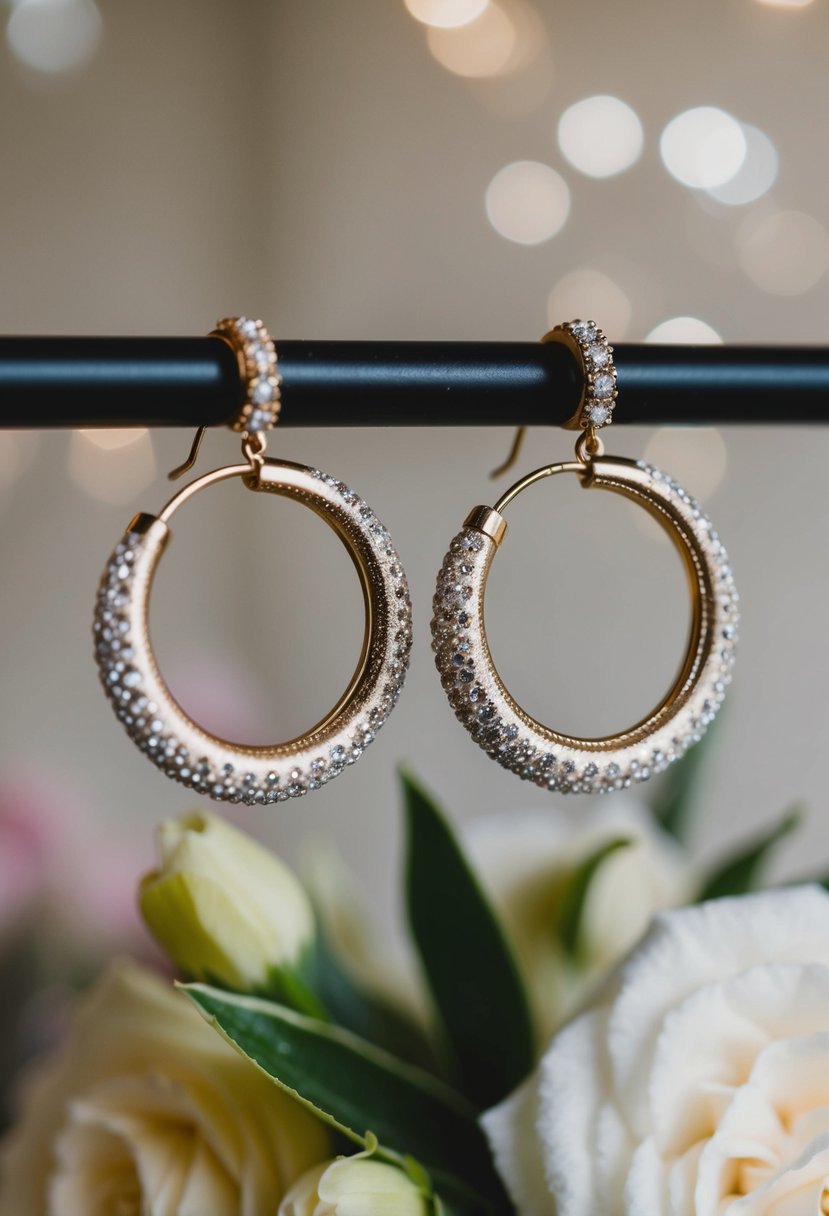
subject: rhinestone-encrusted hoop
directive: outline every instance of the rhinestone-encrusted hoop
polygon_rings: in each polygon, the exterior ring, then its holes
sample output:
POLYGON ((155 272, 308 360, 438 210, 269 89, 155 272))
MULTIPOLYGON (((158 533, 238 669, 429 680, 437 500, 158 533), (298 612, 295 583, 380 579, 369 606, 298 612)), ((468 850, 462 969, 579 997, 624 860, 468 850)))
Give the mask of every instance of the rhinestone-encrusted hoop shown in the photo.
POLYGON ((579 361, 584 375, 584 383, 579 403, 571 418, 564 424, 567 429, 599 429, 611 424, 617 394, 617 378, 613 355, 613 349, 603 331, 592 321, 575 320, 560 324, 544 336, 542 342, 563 342, 579 361))
POLYGON ((275 344, 262 321, 244 317, 221 318, 211 335, 223 338, 230 344, 237 356, 241 376, 246 386, 245 403, 231 426, 233 430, 253 434, 272 429, 278 421, 281 404, 281 376, 278 371, 275 344))
POLYGON ((258 489, 293 498, 316 512, 336 531, 355 561, 367 600, 367 633, 358 669, 345 695, 325 720, 302 737, 271 747, 247 747, 217 738, 198 726, 173 699, 158 669, 147 626, 149 600, 154 572, 171 534, 165 519, 201 486, 228 477, 251 477, 249 466, 232 466, 209 473, 180 492, 159 516, 139 515, 134 519, 109 560, 101 579, 94 619, 95 654, 103 687, 127 733, 164 774, 214 800, 251 804, 280 802, 320 788, 353 764, 372 741, 395 704, 404 683, 412 641, 411 606, 405 574, 388 532, 368 505, 346 484, 313 468, 265 459, 258 473, 258 489))
POLYGON ((644 462, 609 457, 594 459, 589 467, 571 462, 550 466, 524 479, 526 484, 558 472, 580 472, 587 485, 619 492, 643 506, 662 524, 680 550, 696 590, 694 624, 684 665, 670 692, 648 718, 621 734, 601 739, 579 739, 549 729, 528 715, 506 689, 493 663, 484 626, 484 597, 489 569, 506 531, 506 521, 497 509, 476 507, 450 546, 437 581, 432 629, 437 668, 454 713, 481 748, 508 770, 544 788, 565 793, 604 793, 629 787, 659 772, 701 738, 723 701, 733 666, 739 616, 738 598, 726 552, 713 526, 687 492, 668 476, 644 462))

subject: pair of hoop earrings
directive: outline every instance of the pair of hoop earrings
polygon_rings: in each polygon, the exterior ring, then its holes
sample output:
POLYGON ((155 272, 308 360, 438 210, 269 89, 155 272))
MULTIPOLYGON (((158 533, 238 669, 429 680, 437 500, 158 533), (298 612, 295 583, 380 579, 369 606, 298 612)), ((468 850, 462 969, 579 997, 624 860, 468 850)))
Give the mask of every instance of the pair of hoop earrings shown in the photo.
MULTIPOLYGON (((94 618, 95 650, 102 686, 130 737, 166 775, 216 800, 260 804, 287 800, 320 788, 353 764, 370 744, 395 705, 405 679, 412 642, 411 602, 403 568, 388 532, 368 504, 342 482, 312 467, 266 458, 267 436, 279 417, 280 380, 274 343, 260 321, 229 317, 212 332, 235 350, 247 400, 232 428, 241 433, 244 462, 210 471, 182 488, 157 515, 137 514, 112 554, 102 576, 94 618), (158 669, 148 630, 148 608, 154 573, 171 536, 169 520, 185 502, 213 483, 239 477, 247 488, 292 498, 318 514, 337 534, 355 564, 365 601, 365 633, 357 667, 342 697, 324 719, 301 737, 274 746, 246 746, 218 738, 194 722, 175 701, 158 669)), ((611 345, 594 322, 573 321, 556 327, 543 340, 565 343, 583 371, 583 392, 567 428, 580 430, 574 460, 546 465, 519 479, 493 506, 474 507, 450 546, 438 577, 431 628, 440 680, 457 717, 487 754, 523 779, 560 792, 602 793, 640 782, 664 768, 700 738, 722 704, 734 661, 739 603, 726 553, 714 528, 691 497, 672 479, 644 462, 605 456, 598 431, 611 423, 617 392, 611 345), (558 473, 576 473, 584 487, 616 492, 645 508, 665 530, 682 557, 691 587, 692 617, 689 640, 679 673, 664 698, 647 717, 622 733, 600 738, 579 738, 550 729, 527 714, 506 689, 493 662, 484 626, 484 599, 489 571, 508 528, 503 511, 525 488, 558 473)), ((192 466, 201 432, 186 463, 176 474, 192 466)))

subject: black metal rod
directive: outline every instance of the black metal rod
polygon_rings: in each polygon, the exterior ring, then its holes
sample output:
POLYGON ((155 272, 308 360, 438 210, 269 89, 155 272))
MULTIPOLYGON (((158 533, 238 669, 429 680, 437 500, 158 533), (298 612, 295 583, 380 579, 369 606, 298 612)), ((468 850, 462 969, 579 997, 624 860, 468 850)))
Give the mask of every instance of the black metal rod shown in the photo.
MULTIPOLYGON (((575 362, 563 346, 533 342, 353 342, 277 341, 284 396, 280 426, 474 426, 561 423, 571 415, 578 399, 580 376, 575 362)), ((235 358, 224 342, 214 338, 130 338, 0 337, 0 428, 24 428, 221 425, 233 419, 243 400, 235 358)), ((643 346, 620 344, 616 349, 620 401, 614 419, 622 424, 768 424, 829 423, 829 348, 643 346)))

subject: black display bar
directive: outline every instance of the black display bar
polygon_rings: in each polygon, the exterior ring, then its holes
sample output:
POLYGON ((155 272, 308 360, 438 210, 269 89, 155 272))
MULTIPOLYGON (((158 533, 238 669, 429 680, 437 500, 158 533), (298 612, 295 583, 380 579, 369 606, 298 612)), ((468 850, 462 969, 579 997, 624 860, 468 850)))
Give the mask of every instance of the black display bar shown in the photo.
MULTIPOLYGON (((580 374, 565 346, 535 342, 363 342, 293 340, 276 342, 283 382, 282 426, 470 426, 560 424, 572 414, 578 399, 580 374)), ((223 425, 235 416, 243 398, 234 354, 219 338, 0 337, 0 428, 26 428, 223 425)), ((615 349, 620 398, 614 420, 622 424, 776 424, 829 423, 829 347, 702 347, 618 344, 615 349)))

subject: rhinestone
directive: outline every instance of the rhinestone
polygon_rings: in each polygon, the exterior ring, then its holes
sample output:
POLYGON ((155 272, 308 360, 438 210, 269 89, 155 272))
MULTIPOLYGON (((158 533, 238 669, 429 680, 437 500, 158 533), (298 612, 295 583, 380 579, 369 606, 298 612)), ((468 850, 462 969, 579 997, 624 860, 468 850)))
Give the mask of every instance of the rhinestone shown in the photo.
POLYGON ((245 421, 245 428, 250 432, 256 432, 269 429, 273 426, 274 420, 274 414, 269 410, 258 408, 253 409, 245 421))
POLYGON ((602 373, 595 378, 593 385, 593 391, 596 397, 605 398, 612 396, 614 385, 614 381, 612 376, 606 373, 602 373))
POLYGON ((260 370, 267 370, 271 365, 274 358, 266 345, 260 342, 257 342, 250 345, 247 349, 248 356, 256 368, 260 370))
POLYGON ((253 402, 258 405, 262 405, 273 401, 275 394, 275 386, 267 379, 261 379, 254 382, 252 386, 250 395, 253 402))
POLYGON ((588 404, 585 412, 589 423, 594 426, 602 426, 607 422, 611 414, 610 408, 605 404, 598 402, 592 402, 588 404))

